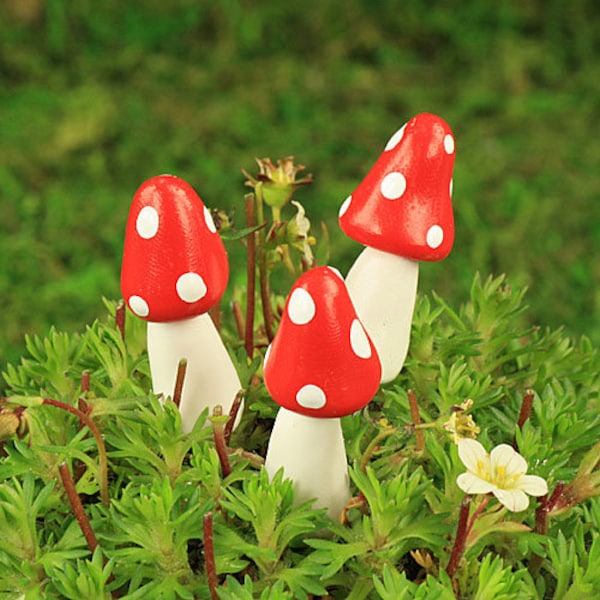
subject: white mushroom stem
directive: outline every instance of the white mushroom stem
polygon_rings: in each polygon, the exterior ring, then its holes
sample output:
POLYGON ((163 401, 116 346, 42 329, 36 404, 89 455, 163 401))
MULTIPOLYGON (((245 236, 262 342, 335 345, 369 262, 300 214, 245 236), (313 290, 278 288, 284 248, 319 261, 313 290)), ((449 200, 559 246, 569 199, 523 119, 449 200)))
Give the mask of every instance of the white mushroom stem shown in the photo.
POLYGON ((370 247, 366 247, 355 261, 346 278, 347 287, 358 316, 376 348, 382 365, 381 383, 389 382, 394 379, 402 369, 408 350, 418 282, 418 262, 370 247))
POLYGON ((209 408, 209 416, 216 405, 221 405, 224 414, 228 413, 235 398, 241 387, 238 375, 216 328, 209 315, 205 314, 187 319, 169 322, 148 322, 147 333, 147 342, 150 368, 154 393, 161 394, 165 397, 173 395, 179 361, 184 358, 188 362, 179 407, 182 420, 182 431, 189 434, 202 410, 209 408))
POLYGON ((337 521, 350 496, 348 468, 340 418, 314 418, 280 408, 275 421, 268 447, 265 462, 265 467, 270 478, 282 467, 284 472, 284 477, 293 480, 294 484, 296 502, 301 503, 315 498, 314 508, 327 508, 329 516, 337 521))

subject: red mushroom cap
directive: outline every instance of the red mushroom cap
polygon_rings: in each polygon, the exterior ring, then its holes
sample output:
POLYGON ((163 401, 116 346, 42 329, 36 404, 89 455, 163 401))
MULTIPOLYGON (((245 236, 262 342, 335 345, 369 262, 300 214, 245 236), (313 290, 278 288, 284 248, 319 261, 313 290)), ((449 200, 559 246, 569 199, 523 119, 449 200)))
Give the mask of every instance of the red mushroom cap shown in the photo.
POLYGON ((370 171, 352 194, 345 201, 340 208, 339 217, 340 226, 347 235, 362 244, 407 258, 423 261, 436 261, 445 258, 451 250, 454 239, 454 223, 451 199, 455 146, 453 134, 447 123, 436 115, 424 113, 416 115, 391 137, 383 152, 370 171))
POLYGON ((133 199, 126 228, 121 277, 121 288, 123 296, 129 307, 136 315, 148 321, 159 322, 179 320, 205 313, 220 299, 227 285, 229 269, 226 251, 209 212, 200 198, 188 183, 172 175, 161 175, 148 180, 141 185, 133 199))
POLYGON ((331 418, 351 414, 366 405, 376 393, 380 382, 381 365, 375 348, 357 316, 342 277, 337 270, 329 267, 318 267, 307 272, 297 280, 287 300, 279 328, 265 358, 264 377, 268 391, 279 405, 291 411, 314 417, 331 418))

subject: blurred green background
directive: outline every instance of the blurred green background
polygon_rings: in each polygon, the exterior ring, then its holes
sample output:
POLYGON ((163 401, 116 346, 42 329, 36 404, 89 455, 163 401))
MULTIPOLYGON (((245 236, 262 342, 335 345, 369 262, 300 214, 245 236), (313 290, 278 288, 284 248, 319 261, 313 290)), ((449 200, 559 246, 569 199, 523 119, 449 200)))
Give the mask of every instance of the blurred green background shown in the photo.
MULTIPOLYGON (((244 189, 241 166, 255 173, 254 157, 293 155, 315 175, 315 184, 297 192, 314 224, 323 219, 328 223, 332 242, 330 263, 346 270, 360 249, 337 228, 337 208, 374 162, 390 135, 416 112, 441 114, 453 128, 457 142, 454 195, 457 235, 453 252, 444 263, 422 265, 420 291, 435 289, 456 306, 465 299, 474 273, 507 273, 513 285, 528 285, 531 320, 600 342, 600 68, 600 6, 596 0, 478 0, 427 2, 418 0, 266 2, 257 0, 191 1, 2 0, 0 6, 0 367, 22 355, 24 333, 45 333, 51 324, 72 332, 106 313, 100 297, 118 298, 123 231, 132 195, 144 179, 167 171, 189 180, 210 207, 241 208, 244 189)), ((232 269, 242 277, 244 268, 239 261, 232 269)))

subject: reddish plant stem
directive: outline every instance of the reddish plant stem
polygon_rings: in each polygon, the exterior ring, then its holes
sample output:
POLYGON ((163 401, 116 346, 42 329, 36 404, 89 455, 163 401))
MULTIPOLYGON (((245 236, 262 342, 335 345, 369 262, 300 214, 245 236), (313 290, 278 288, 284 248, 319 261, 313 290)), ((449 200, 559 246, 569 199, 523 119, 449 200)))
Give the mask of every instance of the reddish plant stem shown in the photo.
POLYGON ((236 395, 229 412, 229 419, 225 425, 224 430, 224 441, 227 446, 230 442, 233 427, 241 404, 243 400, 245 391, 241 389, 236 395))
POLYGON ((117 304, 115 310, 115 324, 120 333, 122 340, 125 341, 125 331, 126 313, 126 309, 125 302, 121 299, 117 304))
POLYGON ((412 389, 407 392, 408 399, 411 415, 412 420, 415 427, 416 447, 416 451, 423 451, 425 446, 424 433, 417 426, 421 424, 421 420, 417 400, 416 393, 412 389))
POLYGON ((454 545, 451 554, 446 570, 447 574, 452 578, 457 568, 465 549, 468 530, 470 502, 470 497, 467 493, 461 503, 457 528, 454 545))
POLYGON ((547 501, 544 506, 547 513, 553 510, 559 502, 565 501, 565 484, 563 480, 559 480, 551 496, 547 501))
POLYGON ((534 390, 528 389, 525 393, 522 402, 517 424, 518 428, 522 429, 525 423, 529 418, 531 414, 532 406, 535 395, 534 390))
POLYGON ((181 359, 178 364, 176 378, 172 400, 179 409, 180 404, 187 366, 187 359, 181 359))
POLYGON ((210 316, 217 331, 221 332, 221 303, 220 301, 215 305, 208 311, 210 316))
MULTIPOLYGON (((527 389, 523 397, 519 414, 517 421, 517 427, 521 431, 525 423, 529 418, 531 414, 532 406, 534 398, 534 391, 530 389, 527 389)), ((517 437, 516 434, 513 438, 512 445, 514 449, 518 451, 519 449, 517 441, 517 437)))
POLYGON ((245 321, 240 303, 236 300, 233 300, 231 306, 237 331, 239 339, 243 341, 245 340, 245 321))
MULTIPOLYGON (((279 209, 273 209, 273 217, 274 221, 268 233, 262 229, 257 233, 258 237, 258 266, 259 286, 265 333, 269 343, 273 340, 273 325, 274 319, 272 307, 270 299, 271 295, 269 277, 267 265, 267 255, 264 247, 265 241, 273 241, 277 229, 280 225, 278 216, 279 214, 279 209)), ((264 203, 262 185, 255 187, 256 197, 256 211, 258 220, 261 226, 266 224, 264 216, 264 203)))
MULTIPOLYGON (((90 374, 88 370, 84 370, 81 375, 81 395, 78 399, 78 409, 85 413, 89 415, 91 411, 89 405, 83 395, 88 393, 90 390, 90 374)), ((80 420, 80 429, 84 426, 84 422, 80 420)))
MULTIPOLYGON (((543 496, 538 499, 539 503, 536 509, 535 516, 535 524, 534 529, 535 533, 542 535, 547 535, 548 525, 548 514, 551 502, 560 486, 562 491, 562 482, 559 482, 551 498, 546 495, 543 496)), ((528 567, 530 573, 534 578, 538 575, 542 564, 543 558, 537 554, 533 554, 529 562, 528 567)))
POLYGON ((482 512, 489 502, 491 497, 490 496, 486 496, 479 505, 473 513, 468 523, 466 537, 469 535, 474 525, 476 520, 482 512))
POLYGON ((266 257, 266 253, 262 247, 259 251, 259 260, 258 264, 259 270, 259 284, 265 331, 269 343, 273 340, 274 334, 274 316, 271 301, 271 294, 266 257))
POLYGON ((48 398, 43 398, 43 404, 52 406, 69 412, 76 416, 87 425, 94 436, 98 447, 99 463, 99 471, 98 480, 101 498, 104 505, 108 506, 110 502, 108 491, 108 468, 106 448, 100 431, 89 415, 75 407, 56 399, 48 398))
POLYGON ((204 551, 205 567, 207 579, 211 600, 218 600, 218 595, 217 591, 218 583, 216 568, 214 549, 214 539, 213 516, 212 510, 203 515, 203 537, 204 551))
POLYGON ((90 374, 89 370, 84 370, 81 375, 81 390, 82 394, 88 393, 90 390, 90 374))
MULTIPOLYGON (((245 327, 245 333, 244 337, 246 353, 250 358, 253 356, 254 344, 254 322, 255 302, 256 280, 256 233, 251 233, 247 238, 247 297, 245 327)), ((245 195, 245 204, 246 224, 248 228, 255 228, 255 197, 251 194, 245 195)))
POLYGON ((94 532, 85 512, 79 496, 77 493, 69 468, 66 462, 61 462, 58 467, 62 482, 74 515, 78 523, 86 541, 89 549, 93 553, 99 544, 94 532))
POLYGON ((539 498, 539 503, 536 509, 535 518, 535 527, 534 529, 535 533, 542 535, 546 535, 548 528, 548 510, 550 502, 549 503, 548 495, 543 495, 545 496, 539 498))
MULTIPOLYGON (((84 397, 90 390, 90 373, 88 370, 84 370, 81 375, 81 395, 78 399, 77 405, 79 410, 88 415, 91 413, 91 409, 88 403, 84 397)), ((81 461, 78 460, 74 462, 73 468, 76 480, 78 481, 83 476, 85 469, 85 464, 81 461)), ((80 430, 86 425, 81 419, 78 424, 80 430)))

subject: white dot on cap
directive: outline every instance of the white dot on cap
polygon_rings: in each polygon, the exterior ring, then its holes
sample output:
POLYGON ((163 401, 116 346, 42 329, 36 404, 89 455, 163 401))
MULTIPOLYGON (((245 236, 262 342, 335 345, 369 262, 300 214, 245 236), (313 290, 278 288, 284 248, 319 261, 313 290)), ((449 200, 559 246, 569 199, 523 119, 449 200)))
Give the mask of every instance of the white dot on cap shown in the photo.
POLYGON ((452 198, 453 192, 453 179, 450 180, 449 189, 449 194, 452 198))
POLYGON ((316 309, 315 303, 309 292, 302 288, 297 288, 291 294, 288 305, 288 314, 292 322, 298 325, 303 325, 309 323, 315 315, 316 309))
POLYGON ((203 279, 199 274, 192 272, 188 272, 179 277, 176 283, 176 287, 177 293, 181 300, 188 303, 193 303, 199 300, 205 296, 207 292, 207 287, 203 279))
POLYGON ((369 340, 362 325, 357 318, 353 320, 350 330, 350 342, 352 350, 359 358, 368 359, 370 358, 372 354, 369 340))
POLYGON ((403 174, 396 172, 392 172, 385 176, 381 183, 380 189, 382 194, 386 199, 393 200, 400 198, 404 193, 406 189, 406 180, 403 174))
POLYGON ((319 409, 325 406, 327 399, 323 390, 319 387, 313 384, 309 384, 302 387, 296 394, 296 400, 299 405, 305 408, 312 409, 319 409))
POLYGON ((155 208, 150 206, 145 206, 139 213, 136 220, 136 230, 139 236, 145 239, 150 239, 156 235, 159 227, 159 215, 155 208))
POLYGON ((342 204, 339 210, 339 217, 341 218, 347 211, 350 205, 352 200, 352 196, 350 195, 349 195, 342 204))
POLYGON ((454 139, 452 135, 450 134, 446 134, 444 138, 443 145, 444 143, 444 148, 447 154, 451 154, 454 152, 455 146, 454 139))
POLYGON ((204 217, 206 224, 208 228, 211 233, 216 233, 217 229, 211 214, 209 210, 205 205, 204 207, 204 217))
POLYGON ((149 307, 146 301, 142 297, 135 295, 129 297, 128 304, 133 313, 140 317, 144 317, 148 316, 149 312, 149 307))
POLYGON ((435 249, 439 247, 443 242, 444 237, 444 233, 442 227, 438 225, 434 225, 427 230, 426 239, 427 244, 430 248, 435 249))
POLYGON ((403 137, 406 125, 406 124, 394 133, 388 141, 383 151, 388 151, 393 149, 399 144, 403 137))

